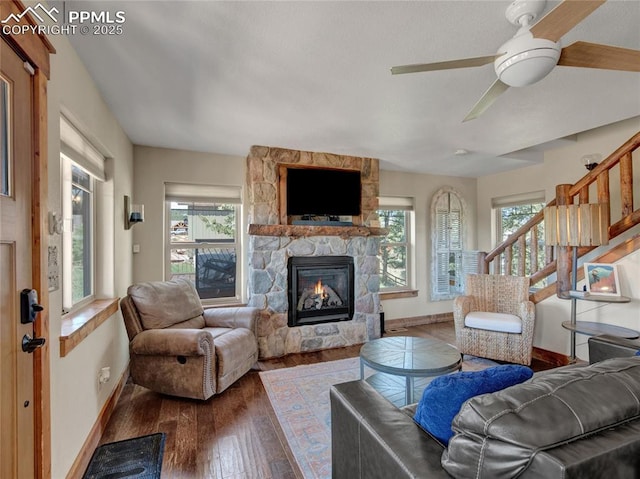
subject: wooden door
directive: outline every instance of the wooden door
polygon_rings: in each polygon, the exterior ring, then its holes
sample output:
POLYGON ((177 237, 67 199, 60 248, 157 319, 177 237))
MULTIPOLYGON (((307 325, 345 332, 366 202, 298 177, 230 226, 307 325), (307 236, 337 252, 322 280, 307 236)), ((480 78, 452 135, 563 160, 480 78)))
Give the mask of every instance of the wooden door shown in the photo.
POLYGON ((33 120, 32 77, 25 69, 23 61, 4 41, 0 41, 0 160, 2 174, 0 184, 0 402, 0 479, 34 478, 34 420, 33 355, 22 351, 21 343, 24 335, 33 336, 33 325, 20 323, 20 291, 32 287, 32 255, 31 190, 33 149, 32 136, 33 120))

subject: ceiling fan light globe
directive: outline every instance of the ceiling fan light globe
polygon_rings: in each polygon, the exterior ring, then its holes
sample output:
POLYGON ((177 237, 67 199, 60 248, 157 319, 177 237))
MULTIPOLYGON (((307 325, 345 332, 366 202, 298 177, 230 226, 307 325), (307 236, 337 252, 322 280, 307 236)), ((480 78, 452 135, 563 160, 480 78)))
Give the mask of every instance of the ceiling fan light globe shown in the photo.
POLYGON ((495 60, 494 67, 497 77, 504 83, 513 87, 527 86, 537 82, 549 74, 557 64, 560 57, 561 49, 559 43, 540 38, 533 38, 529 31, 512 39, 502 46, 498 52, 507 52, 495 60))

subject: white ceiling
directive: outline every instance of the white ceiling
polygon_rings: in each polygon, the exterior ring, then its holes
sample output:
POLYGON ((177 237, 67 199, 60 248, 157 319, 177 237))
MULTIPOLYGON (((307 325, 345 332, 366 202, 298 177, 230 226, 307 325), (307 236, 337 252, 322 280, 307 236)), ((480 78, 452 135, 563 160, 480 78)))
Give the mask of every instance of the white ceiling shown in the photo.
MULTIPOLYGON (((113 112, 134 144, 246 156, 252 144, 380 158, 383 169, 472 177, 525 166, 542 160, 542 144, 617 121, 640 115, 640 73, 558 67, 539 83, 528 87, 508 89, 480 118, 462 124, 462 119, 496 78, 492 66, 391 76, 389 68, 395 65, 422 63, 494 54, 517 30, 503 16, 510 1, 183 1, 94 1, 84 2, 66 1, 66 9, 125 11, 126 19, 121 36, 71 35, 69 39, 99 87, 113 112), (466 156, 453 155, 458 148, 470 151, 466 156)), ((640 49, 640 0, 610 0, 562 38, 562 46, 579 40, 640 49)), ((545 13, 559 3, 549 1, 545 13)))

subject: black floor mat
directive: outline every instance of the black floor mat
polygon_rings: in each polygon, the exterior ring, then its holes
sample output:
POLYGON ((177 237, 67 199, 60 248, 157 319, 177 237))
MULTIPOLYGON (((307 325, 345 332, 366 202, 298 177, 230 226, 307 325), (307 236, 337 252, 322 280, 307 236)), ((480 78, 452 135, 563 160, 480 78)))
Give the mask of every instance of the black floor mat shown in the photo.
POLYGON ((165 439, 165 433, 158 433, 105 444, 96 449, 82 479, 160 479, 165 439))

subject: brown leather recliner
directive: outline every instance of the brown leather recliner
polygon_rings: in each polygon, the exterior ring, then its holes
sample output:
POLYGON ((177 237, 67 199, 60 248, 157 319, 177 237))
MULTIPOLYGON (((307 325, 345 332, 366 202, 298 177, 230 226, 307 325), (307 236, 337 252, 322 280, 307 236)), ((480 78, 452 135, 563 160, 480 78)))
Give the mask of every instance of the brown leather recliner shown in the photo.
POLYGON ((257 322, 261 310, 251 307, 218 308, 204 309, 192 281, 180 280, 141 283, 130 286, 127 291, 127 296, 121 299, 120 305, 130 343, 130 375, 134 383, 160 393, 203 400, 222 392, 248 371, 258 360, 257 333, 257 322))

